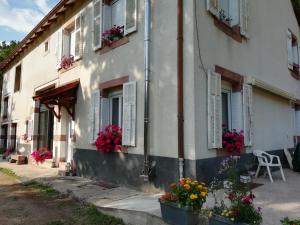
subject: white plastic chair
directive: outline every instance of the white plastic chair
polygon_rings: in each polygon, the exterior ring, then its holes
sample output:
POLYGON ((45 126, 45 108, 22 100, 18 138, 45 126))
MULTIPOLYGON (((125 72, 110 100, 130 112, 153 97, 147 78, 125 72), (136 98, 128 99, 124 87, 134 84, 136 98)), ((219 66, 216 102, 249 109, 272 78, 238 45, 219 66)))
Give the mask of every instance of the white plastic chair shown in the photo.
POLYGON ((259 164, 257 169, 255 177, 257 177, 259 173, 261 167, 265 166, 267 169, 268 174, 271 182, 273 183, 273 179, 271 173, 270 167, 279 167, 280 169, 283 181, 286 181, 283 171, 281 163, 279 156, 273 155, 270 154, 261 150, 254 150, 253 153, 258 159, 259 164))

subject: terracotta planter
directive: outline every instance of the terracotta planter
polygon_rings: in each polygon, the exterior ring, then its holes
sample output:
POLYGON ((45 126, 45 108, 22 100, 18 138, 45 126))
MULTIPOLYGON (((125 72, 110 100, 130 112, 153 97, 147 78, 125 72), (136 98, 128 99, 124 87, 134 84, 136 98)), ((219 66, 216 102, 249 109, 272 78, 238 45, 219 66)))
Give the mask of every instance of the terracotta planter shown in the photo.
POLYGON ((219 216, 216 215, 214 216, 211 218, 210 217, 209 224, 210 225, 247 225, 249 224, 241 223, 236 223, 226 218, 219 216))
POLYGON ((199 212, 186 207, 180 208, 174 203, 166 202, 164 202, 164 203, 160 201, 161 211, 162 217, 164 221, 170 224, 175 225, 196 225, 200 224, 200 219, 199 212))

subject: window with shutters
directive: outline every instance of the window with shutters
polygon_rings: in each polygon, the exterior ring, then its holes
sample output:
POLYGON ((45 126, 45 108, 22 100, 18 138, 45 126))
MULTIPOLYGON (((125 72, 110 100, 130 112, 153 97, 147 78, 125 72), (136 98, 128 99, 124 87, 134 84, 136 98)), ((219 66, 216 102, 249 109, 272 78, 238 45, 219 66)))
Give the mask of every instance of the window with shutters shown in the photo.
POLYGON ((237 41, 241 42, 241 36, 237 35, 242 35, 248 38, 248 29, 249 11, 248 0, 207 0, 207 10, 214 16, 215 20, 215 25, 225 33, 230 36, 237 41))
POLYGON ((137 0, 94 0, 93 21, 94 26, 93 45, 95 50, 107 46, 114 48, 124 44, 130 40, 125 36, 137 30, 137 0))
POLYGON ((114 125, 118 125, 116 126, 122 127, 123 106, 123 98, 122 89, 121 91, 113 92, 109 94, 109 124, 114 125))
POLYGON ((74 62, 82 57, 83 47, 83 31, 84 19, 84 15, 83 11, 79 13, 67 23, 67 25, 57 32, 57 36, 58 36, 56 49, 57 61, 57 69, 67 69, 73 66, 74 62))
POLYGON ((15 70, 15 77, 14 88, 14 92, 16 92, 20 91, 21 85, 21 77, 22 69, 21 65, 18 65, 15 70))
POLYGON ((292 71, 292 75, 296 75, 298 78, 296 79, 299 79, 300 65, 300 59, 299 55, 300 51, 299 50, 299 46, 297 38, 289 29, 287 32, 287 43, 288 61, 288 68, 292 71))
POLYGON ((8 111, 9 101, 9 97, 7 96, 8 97, 4 97, 3 102, 2 117, 4 119, 6 119, 8 116, 8 111))

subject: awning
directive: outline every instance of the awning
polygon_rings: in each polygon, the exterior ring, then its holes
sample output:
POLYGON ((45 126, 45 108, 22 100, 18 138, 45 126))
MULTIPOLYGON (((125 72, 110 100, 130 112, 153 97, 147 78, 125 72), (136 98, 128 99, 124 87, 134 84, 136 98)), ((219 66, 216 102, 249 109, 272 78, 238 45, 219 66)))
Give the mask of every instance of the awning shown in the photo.
POLYGON ((40 93, 36 92, 34 97, 32 98, 36 101, 40 101, 40 103, 45 105, 50 111, 52 111, 56 118, 60 121, 61 115, 61 108, 64 107, 72 118, 74 121, 75 115, 75 106, 77 99, 77 90, 80 83, 80 82, 81 81, 77 80, 60 86, 55 88, 50 88, 40 93), (58 112, 55 111, 55 106, 58 106, 58 112))

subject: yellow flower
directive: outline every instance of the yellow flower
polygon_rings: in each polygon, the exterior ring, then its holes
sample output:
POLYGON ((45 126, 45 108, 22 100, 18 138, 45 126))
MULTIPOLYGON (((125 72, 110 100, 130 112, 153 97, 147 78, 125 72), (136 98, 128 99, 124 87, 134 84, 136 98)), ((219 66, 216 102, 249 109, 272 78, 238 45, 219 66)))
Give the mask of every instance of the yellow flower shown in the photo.
POLYGON ((190 197, 191 200, 194 200, 198 198, 198 195, 196 194, 191 194, 190 197))
POLYGON ((187 191, 188 190, 190 189, 190 185, 189 184, 185 184, 184 187, 187 191))
POLYGON ((207 193, 208 192, 202 192, 200 193, 202 197, 206 197, 207 193))
POLYGON ((211 216, 212 218, 213 214, 210 210, 209 215, 210 218, 211 216))
POLYGON ((231 221, 234 221, 236 219, 232 218, 231 217, 231 221))
POLYGON ((198 185, 198 189, 202 190, 201 189, 204 187, 202 185, 198 185))

